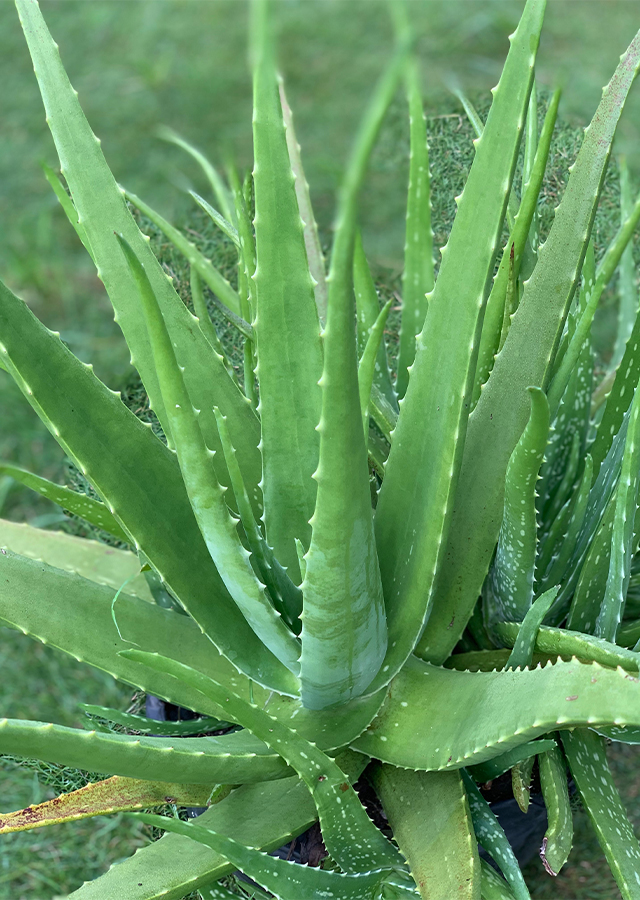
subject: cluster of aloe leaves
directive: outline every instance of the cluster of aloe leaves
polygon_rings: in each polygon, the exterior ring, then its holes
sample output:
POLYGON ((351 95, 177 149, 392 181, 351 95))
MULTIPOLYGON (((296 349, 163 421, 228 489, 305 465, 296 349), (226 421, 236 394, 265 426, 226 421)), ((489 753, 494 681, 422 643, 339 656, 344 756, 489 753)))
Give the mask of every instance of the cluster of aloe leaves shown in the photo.
POLYGON ((0 720, 0 752, 110 774, 108 779, 34 808, 0 815, 2 833, 121 810, 209 806, 197 822, 138 813, 169 833, 72 895, 78 898, 177 899, 196 889, 216 899, 232 896, 218 880, 238 868, 280 900, 315 898, 529 898, 515 854, 479 787, 511 770, 514 796, 526 811, 535 761, 549 818, 541 858, 551 875, 565 864, 573 841, 567 773, 571 774, 625 900, 640 898, 640 849, 606 765, 605 740, 640 742, 640 518, 637 514, 640 470, 640 324, 630 239, 640 214, 623 171, 620 229, 596 268, 591 233, 619 116, 640 64, 640 32, 622 57, 582 142, 547 239, 540 245, 536 212, 560 96, 554 93, 538 135, 535 65, 546 0, 527 0, 484 125, 466 103, 477 130, 475 154, 448 241, 434 266, 429 194, 430 175, 419 71, 410 29, 396 2, 396 48, 370 99, 339 192, 333 244, 327 272, 282 82, 278 78, 265 0, 252 3, 254 167, 243 179, 230 165, 226 181, 199 152, 175 138, 203 164, 218 208, 195 197, 238 250, 237 289, 176 229, 116 183, 81 109, 35 0, 16 0, 66 184, 45 171, 102 280, 166 441, 147 426, 0 283, 0 360, 100 500, 7 465, 2 470, 123 543, 129 550, 7 522, 0 523, 0 621, 137 687, 202 716, 176 725, 93 706, 88 730, 20 720, 0 720), (389 303, 381 310, 358 230, 358 201, 372 148, 390 102, 403 87, 409 100, 411 145, 400 343, 396 379, 391 376, 383 336, 389 303), (591 325, 601 294, 620 265, 619 335, 611 364, 595 391, 591 325), (130 212, 128 198, 188 257, 195 318, 180 299, 130 212), (334 869, 309 868, 266 854, 318 821, 334 869), (244 344, 244 373, 235 372, 207 310, 203 282, 244 344), (395 843, 374 826, 352 785, 365 774, 386 813, 395 843), (479 842, 502 874, 479 859, 479 842))

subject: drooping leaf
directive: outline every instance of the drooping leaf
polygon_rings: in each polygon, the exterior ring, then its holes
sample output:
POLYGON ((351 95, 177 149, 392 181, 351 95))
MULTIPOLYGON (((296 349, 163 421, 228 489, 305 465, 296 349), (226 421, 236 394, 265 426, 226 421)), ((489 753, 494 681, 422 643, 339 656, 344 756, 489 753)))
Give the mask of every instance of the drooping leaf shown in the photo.
POLYGON ((547 240, 539 252, 538 263, 526 285, 507 338, 469 422, 456 494, 456 501, 435 589, 438 599, 419 644, 421 653, 435 662, 443 662, 455 646, 474 607, 491 560, 500 527, 503 500, 500 488, 510 455, 523 430, 528 415, 524 389, 531 384, 545 387, 550 376, 550 366, 582 265, 618 119, 627 94, 640 64, 640 38, 638 34, 621 60, 585 136, 547 240))
POLYGON ((223 728, 228 724, 212 717, 200 717, 173 721, 169 720, 160 721, 106 707, 82 703, 78 706, 90 716, 123 726, 133 731, 161 736, 180 736, 197 735, 223 728))
POLYGON ((208 806, 216 793, 222 800, 221 794, 231 791, 227 785, 221 793, 219 785, 209 784, 177 784, 114 776, 104 781, 88 784, 84 787, 51 800, 11 813, 0 813, 0 834, 23 831, 101 815, 137 809, 143 809, 171 803, 181 806, 208 806))
POLYGON ((555 740, 550 738, 536 740, 520 745, 486 762, 467 767, 468 772, 479 785, 497 778, 522 761, 533 758, 537 755, 547 752, 557 746, 555 740))
POLYGON ((389 629, 389 652, 383 668, 384 675, 391 678, 411 652, 431 608, 435 573, 441 562, 452 509, 456 478, 464 443, 476 358, 478 331, 511 186, 532 78, 533 67, 545 4, 543 0, 529 0, 515 33, 483 135, 476 143, 476 155, 458 209, 447 246, 442 251, 442 261, 423 331, 419 337, 409 385, 397 424, 376 511, 376 532, 389 629), (483 233, 483 242, 475 238, 483 233))

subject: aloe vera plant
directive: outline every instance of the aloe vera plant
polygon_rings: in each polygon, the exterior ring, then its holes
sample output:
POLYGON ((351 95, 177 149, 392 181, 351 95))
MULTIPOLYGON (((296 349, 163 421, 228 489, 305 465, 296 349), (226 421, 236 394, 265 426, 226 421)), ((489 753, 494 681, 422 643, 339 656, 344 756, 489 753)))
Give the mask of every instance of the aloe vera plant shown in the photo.
POLYGON ((632 308, 629 242, 640 213, 623 178, 622 226, 596 269, 591 233, 618 120, 640 64, 640 32, 622 56, 583 140, 545 243, 539 244, 536 210, 560 98, 552 96, 539 135, 534 71, 546 0, 526 0, 485 124, 478 117, 474 159, 447 243, 433 263, 429 165, 418 70, 409 25, 396 3, 396 47, 369 100, 339 192, 334 239, 327 270, 263 0, 252 3, 254 166, 244 178, 230 166, 227 183, 200 152, 169 134, 202 164, 215 196, 195 199, 237 250, 237 283, 231 284, 181 232, 116 182, 81 108, 35 0, 16 0, 65 182, 45 171, 99 273, 163 434, 143 424, 10 290, 0 283, 0 361, 95 492, 98 500, 7 464, 2 470, 129 547, 107 553, 101 543, 0 522, 0 621, 201 717, 175 725, 92 705, 88 730, 21 720, 0 720, 0 751, 110 776, 38 807, 0 814, 0 834, 126 809, 167 834, 72 895, 80 900, 233 896, 220 878, 239 869, 277 898, 529 898, 512 846, 479 787, 511 770, 515 796, 525 809, 535 759, 550 823, 540 852, 546 871, 557 875, 572 847, 567 772, 572 774, 625 900, 640 899, 640 850, 606 766, 605 738, 640 743, 639 573, 640 321, 632 308), (395 379, 383 339, 389 304, 380 307, 358 227, 358 203, 373 146, 389 105, 399 89, 407 90, 411 143, 400 355, 395 379), (598 299, 622 259, 624 296, 613 366, 596 401, 590 329, 598 299), (154 222, 189 261, 195 318, 180 299, 133 218, 126 197, 154 222), (308 868, 266 854, 317 822, 334 869, 308 868), (218 310, 243 341, 244 369, 239 378, 207 309, 203 283, 215 294, 218 310), (391 825, 393 840, 375 826, 352 785, 367 777, 391 825), (166 804, 209 806, 196 823, 148 811, 166 804), (479 844, 492 856, 501 874, 479 859, 479 844))

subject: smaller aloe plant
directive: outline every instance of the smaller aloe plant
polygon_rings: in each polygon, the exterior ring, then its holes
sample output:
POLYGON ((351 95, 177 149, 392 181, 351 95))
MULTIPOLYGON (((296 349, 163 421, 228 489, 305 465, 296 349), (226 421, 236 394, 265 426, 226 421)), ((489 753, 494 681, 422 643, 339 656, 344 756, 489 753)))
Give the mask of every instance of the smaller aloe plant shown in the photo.
POLYGON ((549 821, 541 852, 546 871, 556 875, 568 858, 573 836, 566 770, 570 770, 625 900, 640 898, 640 850, 606 766, 605 738, 640 743, 638 504, 640 464, 640 323, 628 245, 640 214, 622 177, 622 226, 596 269, 591 233, 618 119, 640 63, 640 32, 622 57, 582 143, 546 241, 539 245, 536 211, 559 102, 554 93, 538 136, 534 68, 546 2, 527 0, 484 125, 464 99, 477 128, 475 156, 436 275, 432 249, 429 163, 417 61, 399 5, 396 49, 370 100, 339 193, 335 234, 327 273, 282 80, 278 79, 265 1, 253 2, 254 167, 244 179, 231 168, 227 183, 201 154, 172 134, 205 168, 217 204, 194 197, 238 251, 237 284, 232 284, 178 230, 114 181, 34 0, 16 0, 67 186, 45 171, 104 284, 167 443, 146 426, 6 288, 0 284, 0 361, 97 494, 97 500, 6 464, 7 473, 127 545, 127 550, 2 522, 0 620, 166 701, 201 712, 194 722, 165 724, 92 706, 92 731, 6 718, 0 722, 0 751, 111 775, 47 804, 0 816, 0 831, 9 832, 115 811, 196 805, 210 806, 196 823, 140 812, 141 819, 169 833, 75 893, 77 900, 179 898, 196 889, 213 898, 231 896, 219 879, 238 868, 280 900, 315 898, 529 898, 529 893, 510 844, 478 786, 511 771, 515 798, 526 809, 535 759, 549 821), (402 322, 396 379, 392 377, 383 337, 389 303, 381 310, 358 229, 358 199, 384 113, 403 81, 408 97, 411 139, 402 322), (620 326, 610 372, 594 393, 590 327, 601 293, 622 260, 620 326), (156 223, 189 261, 195 318, 179 298, 132 217, 126 198, 156 223), (265 854, 318 821, 334 871, 304 867, 265 854), (243 342, 243 377, 239 379, 207 310, 203 283, 243 342), (365 771, 390 822, 394 842, 374 826, 352 785, 365 771), (501 875, 479 859, 479 843, 494 858, 501 875))

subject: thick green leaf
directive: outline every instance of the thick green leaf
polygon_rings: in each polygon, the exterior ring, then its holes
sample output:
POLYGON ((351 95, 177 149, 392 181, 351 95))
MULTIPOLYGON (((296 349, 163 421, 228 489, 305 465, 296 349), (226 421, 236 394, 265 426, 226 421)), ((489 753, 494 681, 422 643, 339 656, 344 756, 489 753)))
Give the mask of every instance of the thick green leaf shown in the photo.
POLYGON ((533 603, 524 617, 510 656, 505 668, 517 669, 531 666, 535 649, 537 633, 545 616, 552 604, 558 592, 557 586, 538 597, 533 603))
POLYGON ((286 776, 291 773, 281 758, 245 729, 218 737, 176 738, 137 736, 81 730, 57 725, 16 719, 1 719, 0 724, 0 752, 25 757, 32 757, 94 772, 113 773, 131 778, 170 782, 178 777, 186 783, 211 785, 215 783, 225 784, 253 783, 286 776))
MULTIPOLYGON (((592 661, 611 668, 619 667, 630 672, 637 672, 640 665, 640 654, 628 650, 589 634, 541 625, 535 636, 535 650, 553 656, 576 657, 584 661, 592 661)), ((505 623, 496 625, 496 631, 501 640, 509 646, 514 646, 522 627, 520 623, 505 623)))
POLYGON ((226 710, 229 717, 241 724, 281 755, 288 765, 292 765, 310 790, 317 808, 325 845, 332 858, 347 872, 367 872, 375 868, 388 867, 403 871, 404 863, 398 852, 369 819, 357 795, 336 762, 292 729, 252 703, 248 703, 232 691, 185 665, 161 656, 134 650, 126 650, 122 655, 159 671, 174 675, 192 686, 226 710))
POLYGON ((125 586, 128 593, 153 603, 153 598, 141 569, 141 563, 136 555, 92 540, 83 539, 61 532, 48 531, 27 525, 0 519, 0 546, 22 556, 45 563, 68 572, 77 574, 95 583, 108 586, 116 591, 125 586))
POLYGON ((463 194, 458 199, 458 209, 447 246, 442 251, 442 261, 423 331, 418 338, 415 362, 397 424, 376 511, 375 523, 389 630, 389 650, 382 673, 391 678, 411 652, 427 618, 432 602, 435 575, 442 557, 464 441, 475 368, 478 334, 518 153, 545 4, 544 0, 528 0, 520 24, 512 37, 510 50, 482 137, 476 143, 476 154, 463 194))
POLYGON ((297 693, 297 680, 260 642, 229 595, 211 559, 192 512, 176 458, 148 428, 65 347, 57 337, 37 321, 26 305, 0 283, 0 353, 24 394, 59 443, 105 501, 109 509, 174 594, 221 651, 231 653, 234 665, 247 671, 255 681, 289 693, 297 693))
MULTIPOLYGON (((518 279, 535 213, 546 167, 560 99, 560 91, 556 91, 549 104, 538 147, 529 177, 523 176, 524 191, 515 221, 502 255, 502 259, 488 299, 482 328, 475 379, 473 405, 477 403, 482 386, 487 380, 493 366, 495 355, 504 343, 503 337, 508 330, 511 311, 506 301, 509 291, 510 275, 515 285, 518 279)), ((532 88, 527 116, 527 139, 525 150, 531 149, 530 122, 537 119, 537 108, 531 106, 531 99, 535 102, 535 89, 532 88)), ((518 305, 516 296, 514 308, 518 305)))
POLYGON ((638 900, 640 896, 640 847, 615 784, 607 762, 605 739, 586 729, 581 729, 574 731, 562 731, 562 739, 565 753, 582 802, 588 813, 589 817, 618 886, 623 900, 638 900))
POLYGON ((358 371, 358 378, 359 392, 365 439, 368 443, 369 427, 369 408, 372 388, 378 366, 379 350, 384 347, 384 331, 388 315, 393 301, 389 300, 380 311, 374 323, 370 329, 368 338, 359 362, 358 371))
POLYGON ((196 840, 228 859, 237 868, 268 890, 279 900, 315 900, 319 897, 338 897, 342 900, 375 900, 379 895, 379 889, 386 873, 380 871, 363 874, 341 874, 317 868, 299 866, 295 862, 267 855, 203 826, 176 819, 144 813, 132 813, 132 817, 152 826, 196 840))
POLYGON ((513 893, 516 900, 530 900, 529 892, 525 883, 516 857, 506 836, 495 815, 487 802, 482 796, 474 781, 465 770, 462 770, 462 776, 468 799, 475 835, 478 841, 499 866, 513 893))
MULTIPOLYGON (((618 282, 619 305, 618 310, 618 324, 615 344, 609 368, 615 369, 622 360, 627 342, 632 332, 638 311, 638 292, 636 286, 636 272, 632 246, 631 242, 625 249, 620 260, 618 282)), ((631 215, 633 207, 633 199, 628 167, 626 157, 620 156, 618 160, 618 167, 620 175, 620 202, 621 224, 631 215)))
POLYGON ((348 744, 366 728, 384 699, 384 691, 325 712, 310 711, 303 708, 298 700, 276 694, 239 673, 230 662, 218 653, 208 639, 191 619, 121 592, 114 605, 114 590, 42 564, 9 553, 0 555, 0 564, 4 587, 0 600, 0 618, 3 622, 88 664, 107 672, 119 680, 180 706, 223 719, 227 713, 184 683, 123 658, 118 652, 129 646, 187 659, 198 670, 231 687, 244 698, 253 700, 283 721, 294 723, 298 732, 324 749, 334 749, 348 744))
POLYGON ((466 767, 477 783, 482 784, 497 778, 522 761, 532 758, 558 746, 552 738, 536 740, 520 745, 499 756, 480 764, 466 767))
POLYGON ((260 386, 261 447, 263 466, 264 515, 266 538, 278 559, 296 582, 300 574, 295 542, 297 537, 307 549, 311 538, 310 521, 316 501, 316 484, 312 477, 318 465, 320 435, 316 429, 321 415, 321 391, 319 385, 323 362, 320 328, 312 278, 309 269, 302 223, 288 150, 265 3, 257 2, 253 5, 254 15, 253 135, 254 149, 255 232, 257 261, 254 277, 257 296, 256 322, 258 367, 257 375, 260 386))
POLYGON ((227 723, 222 722, 218 719, 203 717, 173 721, 158 721, 141 716, 106 707, 89 704, 79 704, 80 708, 87 714, 125 727, 130 730, 142 733, 148 733, 158 736, 179 736, 198 735, 221 728, 225 727, 227 723))
POLYGON ((500 488, 512 451, 520 437, 528 415, 525 388, 530 385, 545 387, 550 375, 550 366, 582 265, 618 119, 640 62, 640 32, 621 60, 585 136, 547 240, 539 252, 539 260, 526 286, 503 348, 469 422, 453 514, 435 590, 438 599, 420 643, 421 653, 437 663, 446 659, 457 642, 474 607, 493 554, 501 522, 503 498, 500 488))
POLYGON ((539 755, 538 759, 541 785, 544 801, 547 810, 548 824, 540 851, 540 856, 546 871, 553 876, 557 875, 567 860, 572 847, 573 835, 573 821, 568 786, 566 765, 560 748, 556 747, 539 755))
POLYGON ((295 188, 298 206, 303 223, 304 237, 309 270, 314 282, 314 291, 319 319, 323 324, 326 318, 327 290, 325 262, 311 201, 309 187, 302 164, 301 149, 295 135, 292 111, 286 97, 283 78, 279 76, 278 80, 280 100, 290 163, 295 180, 295 188))
POLYGON ((497 620, 523 620, 532 604, 537 542, 536 485, 539 470, 547 444, 549 429, 549 408, 545 394, 540 389, 530 388, 531 411, 529 421, 510 458, 506 473, 504 495, 504 512, 498 540, 498 544, 489 581, 490 591, 487 607, 491 624, 497 620))
POLYGON ((481 900, 515 900, 515 896, 508 885, 504 880, 486 860, 481 859, 481 900))
POLYGON ((302 697, 306 707, 323 708, 381 686, 389 680, 385 676, 374 683, 387 647, 383 594, 373 528, 367 451, 363 434, 358 384, 353 275, 354 248, 357 225, 357 203, 368 161, 386 111, 396 92, 408 47, 406 43, 397 49, 375 88, 361 124, 341 186, 329 277, 327 320, 324 335, 325 356, 322 377, 322 414, 318 428, 320 435, 320 459, 314 478, 318 485, 316 505, 312 520, 312 541, 305 560, 301 669, 302 697))
POLYGON ((183 368, 179 366, 174 353, 173 343, 145 270, 124 238, 118 236, 119 241, 138 286, 159 380, 160 390, 167 412, 182 476, 195 517, 210 554, 230 595, 251 628, 264 645, 294 674, 298 672, 299 643, 275 608, 252 567, 249 553, 243 546, 213 468, 210 449, 206 445, 199 423, 198 412, 192 406, 183 376, 183 368))
POLYGON ((409 377, 409 370, 415 358, 417 335, 422 331, 427 313, 427 295, 434 287, 433 233, 431 221, 430 176, 426 126, 420 84, 420 74, 417 59, 413 56, 407 65, 406 80, 410 127, 410 154, 403 275, 402 280, 402 313, 397 368, 396 389, 400 399, 405 395, 409 377))
POLYGON ((373 758, 401 767, 431 771, 477 764, 551 731, 583 725, 618 724, 640 725, 640 699, 637 688, 637 679, 623 670, 606 669, 596 663, 558 662, 531 670, 484 672, 463 672, 434 667, 411 658, 396 679, 383 707, 368 729, 351 746, 373 758))
POLYGON ((480 863, 477 844, 474 838, 466 794, 459 772, 432 773, 407 771, 390 766, 377 766, 373 774, 373 781, 396 840, 409 865, 413 877, 424 900, 480 900, 480 863))
MULTIPOLYGON (((133 365, 138 369, 154 409, 168 437, 170 433, 167 418, 162 402, 137 290, 125 260, 114 238, 114 232, 122 233, 144 264, 176 345, 175 351, 180 363, 187 360, 190 364, 187 385, 193 405, 201 411, 201 425, 208 447, 219 449, 213 407, 217 406, 228 418, 230 430, 256 514, 261 512, 259 433, 259 423, 253 409, 225 368, 223 360, 215 353, 153 254, 148 241, 140 232, 108 167, 98 141, 90 128, 63 67, 57 47, 48 31, 37 3, 30 0, 16 0, 45 107, 48 123, 57 148, 63 174, 71 191, 71 198, 92 250, 99 277, 103 280, 131 353, 133 365)), ((217 454, 214 461, 221 485, 229 485, 222 454, 217 454)))
POLYGON ((126 542, 130 541, 127 535, 122 529, 105 504, 86 495, 57 484, 9 463, 0 463, 0 473, 11 477, 65 509, 82 518, 91 524, 126 542))
MULTIPOLYGON (((363 248, 361 233, 357 231, 354 252, 354 287, 356 299, 357 331, 357 345, 358 355, 361 360, 372 330, 380 314, 380 306, 377 292, 363 248)), ((379 347, 375 363, 374 383, 392 409, 397 413, 397 398, 390 374, 385 343, 383 339, 379 347)))

